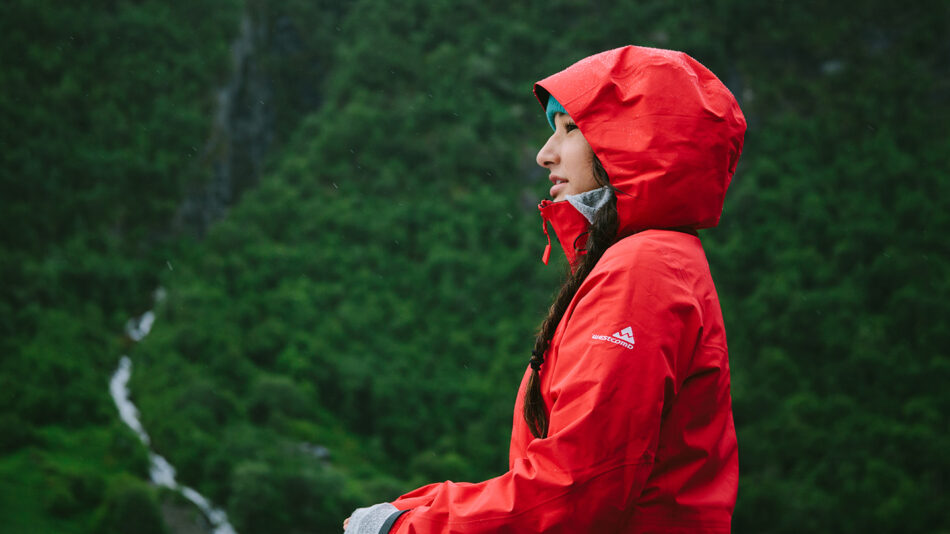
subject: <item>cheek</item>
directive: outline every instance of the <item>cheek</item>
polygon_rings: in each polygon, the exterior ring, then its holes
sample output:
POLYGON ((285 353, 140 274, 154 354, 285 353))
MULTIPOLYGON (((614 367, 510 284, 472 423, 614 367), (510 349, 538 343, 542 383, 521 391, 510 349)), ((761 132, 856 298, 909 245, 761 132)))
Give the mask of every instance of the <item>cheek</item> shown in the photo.
POLYGON ((586 191, 592 190, 600 187, 593 174, 592 169, 588 168, 587 173, 585 176, 583 190, 586 191))
POLYGON ((575 176, 581 180, 585 190, 594 189, 598 185, 594 176, 593 167, 593 160, 594 154, 586 143, 578 149, 576 153, 575 176))
POLYGON ((574 173, 578 176, 587 176, 587 174, 592 174, 593 153, 586 143, 578 144, 572 147, 571 152, 572 165, 574 173))

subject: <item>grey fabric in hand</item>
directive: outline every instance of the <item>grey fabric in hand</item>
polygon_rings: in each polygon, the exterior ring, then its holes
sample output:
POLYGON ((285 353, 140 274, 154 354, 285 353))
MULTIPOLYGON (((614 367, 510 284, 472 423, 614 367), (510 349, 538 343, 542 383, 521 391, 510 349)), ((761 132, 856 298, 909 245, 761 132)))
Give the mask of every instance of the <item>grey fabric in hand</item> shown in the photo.
POLYGON ((344 534, 377 534, 386 521, 389 516, 398 512, 398 509, 389 503, 381 503, 365 508, 358 508, 351 514, 347 528, 344 530, 344 534))

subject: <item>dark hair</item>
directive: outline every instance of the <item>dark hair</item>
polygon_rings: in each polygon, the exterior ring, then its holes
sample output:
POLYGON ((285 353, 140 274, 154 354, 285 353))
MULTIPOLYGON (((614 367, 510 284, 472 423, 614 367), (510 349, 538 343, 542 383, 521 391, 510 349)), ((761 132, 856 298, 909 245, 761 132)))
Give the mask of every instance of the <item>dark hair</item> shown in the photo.
MULTIPOLYGON (((584 252, 580 254, 577 267, 568 277, 560 289, 537 333, 533 354, 532 368, 523 399, 523 415, 532 434, 537 438, 547 437, 548 423, 548 416, 540 388, 539 368, 545 353, 549 347, 557 326, 578 289, 609 246, 615 242, 618 224, 615 193, 607 203, 597 211, 591 224, 584 252)), ((592 162, 595 180, 602 185, 609 186, 609 177, 595 154, 592 162)))

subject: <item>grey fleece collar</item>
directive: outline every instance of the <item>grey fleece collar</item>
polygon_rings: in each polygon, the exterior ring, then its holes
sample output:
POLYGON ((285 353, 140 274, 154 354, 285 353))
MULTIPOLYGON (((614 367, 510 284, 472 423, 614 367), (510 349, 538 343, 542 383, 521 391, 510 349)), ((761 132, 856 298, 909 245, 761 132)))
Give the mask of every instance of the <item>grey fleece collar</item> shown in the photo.
POLYGON ((606 204, 612 197, 612 190, 608 185, 603 187, 578 194, 565 196, 565 199, 586 218, 592 224, 594 217, 598 210, 606 204))

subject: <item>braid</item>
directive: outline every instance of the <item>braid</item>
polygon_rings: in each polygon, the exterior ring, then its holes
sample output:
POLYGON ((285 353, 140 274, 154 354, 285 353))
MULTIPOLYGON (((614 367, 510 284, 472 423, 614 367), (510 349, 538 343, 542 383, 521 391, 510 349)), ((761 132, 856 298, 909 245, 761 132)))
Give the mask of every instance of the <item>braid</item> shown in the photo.
MULTIPOLYGON (((523 415, 532 434, 537 438, 547 437, 548 419, 540 388, 539 369, 558 325, 572 299, 583 282, 607 249, 615 242, 617 227, 616 197, 614 195, 608 203, 598 210, 591 225, 586 246, 586 253, 580 255, 576 270, 570 275, 561 287, 537 333, 531 364, 532 369, 523 399, 523 415)), ((601 164, 595 155, 593 160, 594 176, 601 185, 609 185, 608 177, 601 164)))

